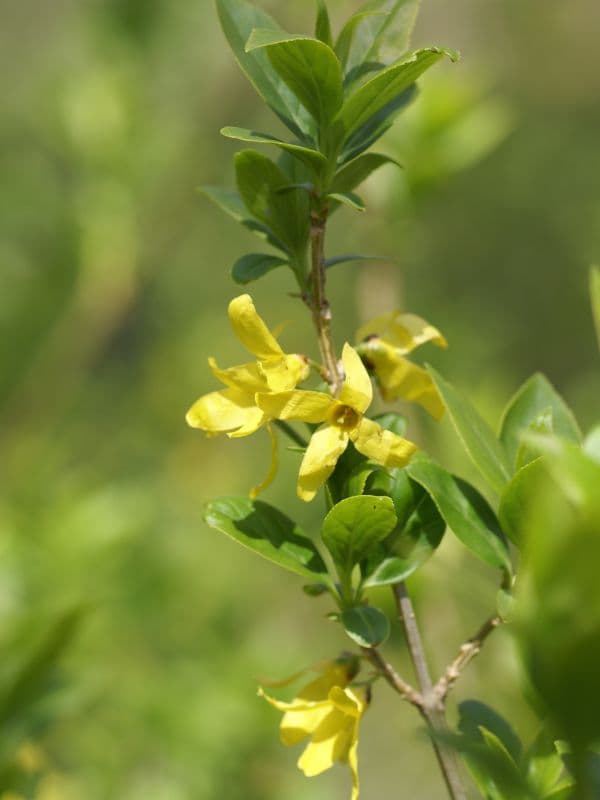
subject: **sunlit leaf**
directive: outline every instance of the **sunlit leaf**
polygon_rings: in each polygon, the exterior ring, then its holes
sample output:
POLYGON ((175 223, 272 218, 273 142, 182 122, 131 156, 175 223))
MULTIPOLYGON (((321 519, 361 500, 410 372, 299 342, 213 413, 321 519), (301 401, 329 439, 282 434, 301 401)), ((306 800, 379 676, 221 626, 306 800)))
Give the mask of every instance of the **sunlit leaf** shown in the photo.
POLYGON ((348 498, 340 502, 331 509, 325 518, 321 531, 323 540, 337 565, 344 574, 349 574, 353 566, 367 557, 371 548, 384 539, 396 528, 397 520, 392 500, 387 497, 361 495, 348 498))
POLYGON ((493 488, 500 493, 509 479, 511 474, 502 445, 496 438, 491 428, 481 417, 469 400, 438 374, 433 368, 428 368, 442 398, 457 433, 472 461, 493 488))
POLYGON ((321 579, 327 575, 326 567, 313 543, 291 519, 275 508, 264 502, 253 500, 247 497, 226 497, 213 501, 206 506, 205 520, 209 526, 224 533, 248 549, 284 568, 304 577, 321 579))
POLYGON ((377 647, 386 641, 390 633, 390 624, 386 615, 378 609, 370 606, 359 606, 342 611, 340 619, 349 637, 362 647, 377 647))
POLYGON ((241 141, 260 144, 270 144, 288 152, 308 166, 314 173, 319 174, 327 163, 325 157, 318 151, 308 147, 283 141, 268 134, 258 132, 243 128, 230 126, 222 129, 221 134, 225 137, 241 141))
POLYGON ((255 29, 246 44, 246 50, 251 53, 260 50, 266 51, 273 67, 284 82, 320 125, 326 125, 335 115, 342 105, 343 93, 341 66, 333 50, 323 42, 317 39, 265 29, 255 29))

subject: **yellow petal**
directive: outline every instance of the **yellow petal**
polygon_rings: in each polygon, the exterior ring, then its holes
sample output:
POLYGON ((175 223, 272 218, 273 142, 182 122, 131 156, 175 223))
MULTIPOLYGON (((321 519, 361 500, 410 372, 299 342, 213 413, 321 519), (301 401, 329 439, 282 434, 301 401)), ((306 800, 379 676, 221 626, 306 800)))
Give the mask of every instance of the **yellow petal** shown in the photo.
POLYGON ((434 327, 417 315, 406 313, 395 312, 377 318, 362 326, 357 333, 358 340, 362 341, 374 336, 381 338, 400 350, 401 354, 406 354, 427 342, 431 342, 438 346, 443 348, 447 347, 447 342, 444 336, 434 327))
POLYGON ((254 391, 263 391, 280 392, 294 389, 297 385, 308 377, 309 369, 307 362, 298 355, 293 354, 276 358, 272 358, 258 362, 257 368, 261 375, 266 386, 257 389, 254 391))
POLYGON ((332 711, 332 706, 326 699, 319 703, 315 703, 309 709, 293 709, 286 712, 283 717, 280 726, 280 739, 284 745, 289 746, 296 744, 308 736, 313 734, 332 711))
POLYGON ((211 357, 208 360, 210 368, 214 376, 223 383, 230 388, 246 392, 251 395, 261 391, 267 391, 269 388, 266 378, 262 373, 257 362, 253 362, 238 366, 225 369, 220 369, 217 364, 215 359, 211 357))
POLYGON ((364 455, 382 465, 389 468, 405 466, 417 449, 414 444, 387 430, 371 420, 363 418, 357 428, 349 434, 357 449, 364 455))
POLYGON ((338 459, 345 450, 349 439, 348 433, 335 426, 324 425, 313 434, 300 468, 297 491, 300 498, 308 503, 314 498, 318 490, 327 480, 335 468, 338 459))
POLYGON ((349 406, 359 413, 364 413, 371 404, 373 394, 371 381, 360 357, 352 347, 346 343, 343 350, 342 361, 345 374, 345 379, 338 399, 340 403, 349 406))
POLYGON ((268 419, 262 410, 255 406, 248 409, 245 422, 242 426, 234 431, 226 433, 231 438, 241 438, 255 433, 258 429, 269 421, 268 419))
POLYGON ((279 460, 277 436, 271 425, 267 425, 267 431, 270 437, 271 449, 271 461, 269 470, 264 480, 250 491, 250 496, 253 500, 262 492, 271 485, 276 475, 279 464, 279 460))
POLYGON ((347 715, 359 719, 367 708, 365 690, 348 687, 344 688, 340 685, 332 687, 328 695, 331 702, 341 711, 347 715))
POLYGON ((247 293, 232 300, 229 306, 229 319, 235 334, 245 348, 260 360, 283 355, 281 348, 257 312, 252 299, 247 293))
POLYGON ((341 663, 332 662, 328 663, 320 676, 305 686, 298 694, 299 699, 311 701, 317 701, 329 698, 330 691, 335 687, 345 687, 349 680, 348 666, 341 663))
POLYGON ((359 786, 358 763, 358 736, 356 736, 349 750, 348 757, 348 764, 350 768, 352 777, 352 791, 351 800, 359 800, 359 792, 360 786, 359 786))
POLYGON ((321 720, 319 725, 313 730, 311 741, 307 746, 298 762, 298 766, 307 777, 313 777, 331 768, 336 761, 342 761, 346 760, 350 739, 348 728, 353 725, 353 720, 349 719, 340 711, 330 704, 328 708, 329 712, 321 720))
POLYGON ((222 433, 238 429, 247 424, 256 415, 256 408, 253 396, 233 390, 224 390, 204 395, 191 407, 186 416, 186 421, 191 427, 200 429, 212 434, 222 433))
POLYGON ((367 359, 372 364, 378 384, 384 399, 389 402, 399 399, 417 403, 427 410, 434 418, 439 419, 443 416, 445 410, 442 400, 432 379, 427 371, 409 361, 399 354, 397 349, 379 340, 374 340, 367 344, 367 359))
POLYGON ((297 390, 293 391, 270 393, 260 393, 256 395, 256 403, 270 419, 297 420, 312 423, 322 422, 326 417, 328 412, 335 404, 335 399, 321 392, 297 390))

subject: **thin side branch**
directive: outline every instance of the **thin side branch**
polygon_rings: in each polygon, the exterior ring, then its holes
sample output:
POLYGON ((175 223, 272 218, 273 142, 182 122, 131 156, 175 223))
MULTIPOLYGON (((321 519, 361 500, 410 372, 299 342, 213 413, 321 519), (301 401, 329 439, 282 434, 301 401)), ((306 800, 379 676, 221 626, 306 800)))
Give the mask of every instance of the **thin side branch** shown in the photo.
POLYGON ((376 648, 368 648, 364 647, 362 651, 394 690, 399 693, 402 697, 416 707, 421 711, 423 704, 423 696, 402 678, 396 671, 392 665, 387 662, 376 648))
POLYGON ((419 629, 411 599, 403 582, 393 587, 399 618, 404 629, 408 647, 420 687, 423 702, 418 708, 430 731, 432 744, 449 796, 453 800, 468 800, 463 784, 456 753, 443 742, 441 737, 448 732, 444 702, 435 696, 419 629))
POLYGON ((503 623, 502 619, 496 615, 486 620, 477 633, 462 645, 457 656, 448 667, 433 689, 433 693, 438 702, 443 703, 449 692, 468 665, 478 656, 485 642, 492 632, 503 623))

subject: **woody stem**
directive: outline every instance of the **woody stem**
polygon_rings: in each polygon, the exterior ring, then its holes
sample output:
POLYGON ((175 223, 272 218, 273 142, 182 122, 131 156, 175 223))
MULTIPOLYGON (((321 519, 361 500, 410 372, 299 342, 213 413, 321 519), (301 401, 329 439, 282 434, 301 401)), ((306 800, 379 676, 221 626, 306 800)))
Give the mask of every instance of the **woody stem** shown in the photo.
POLYGON ((320 350, 326 378, 334 395, 339 392, 342 382, 342 377, 335 352, 331 330, 331 309, 326 296, 326 272, 324 254, 326 226, 328 213, 326 207, 318 212, 311 212, 311 218, 310 239, 311 243, 311 271, 310 280, 311 292, 309 305, 312 311, 313 321, 317 332, 320 350))

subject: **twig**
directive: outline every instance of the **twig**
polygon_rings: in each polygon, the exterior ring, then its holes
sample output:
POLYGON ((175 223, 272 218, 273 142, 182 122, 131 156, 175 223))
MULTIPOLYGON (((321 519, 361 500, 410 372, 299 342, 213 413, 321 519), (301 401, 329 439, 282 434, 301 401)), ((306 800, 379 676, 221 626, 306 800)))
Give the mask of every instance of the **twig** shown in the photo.
POLYGON ((404 583, 393 586, 399 617, 404 629, 409 650, 418 680, 423 702, 418 706, 419 710, 430 730, 432 744, 451 800, 466 800, 466 795, 459 769, 458 760, 455 752, 442 742, 442 736, 448 732, 444 702, 435 696, 418 625, 411 600, 404 583))
POLYGON ((312 213, 311 218, 311 262, 312 260, 310 306, 312 310, 313 319, 317 332, 320 350, 328 382, 334 395, 338 393, 342 383, 342 378, 335 353, 331 331, 331 311, 329 303, 326 297, 326 273, 324 259, 325 236, 327 219, 327 209, 319 213, 312 213))
POLYGON ((448 667, 433 689, 433 693, 440 703, 444 702, 449 692, 464 670, 477 656, 480 652, 486 640, 495 629, 501 625, 503 621, 500 617, 496 615, 488 619, 481 627, 477 633, 462 645, 457 656, 448 667))
POLYGON ((364 647, 362 651, 394 690, 400 694, 405 699, 420 710, 423 705, 423 696, 402 678, 396 671, 392 665, 387 662, 376 648, 368 648, 364 647))

